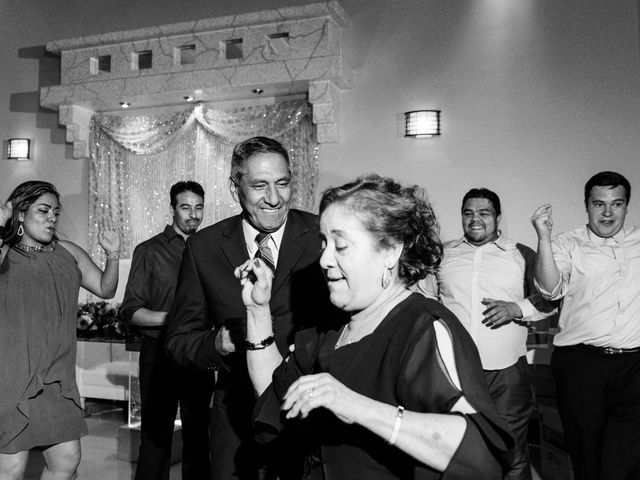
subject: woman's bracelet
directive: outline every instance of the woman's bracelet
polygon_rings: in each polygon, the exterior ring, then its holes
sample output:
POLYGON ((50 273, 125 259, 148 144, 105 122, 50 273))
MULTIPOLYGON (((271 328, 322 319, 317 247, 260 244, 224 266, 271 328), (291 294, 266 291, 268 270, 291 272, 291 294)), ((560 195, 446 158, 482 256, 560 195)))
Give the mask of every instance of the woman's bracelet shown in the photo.
POLYGON ((105 250, 107 260, 119 260, 119 256, 120 256, 119 250, 111 251, 112 252, 108 251, 105 250))
POLYGON ((404 409, 400 404, 397 408, 396 416, 394 425, 393 430, 388 442, 390 445, 394 445, 394 444, 397 439, 402 422, 403 418, 404 409))

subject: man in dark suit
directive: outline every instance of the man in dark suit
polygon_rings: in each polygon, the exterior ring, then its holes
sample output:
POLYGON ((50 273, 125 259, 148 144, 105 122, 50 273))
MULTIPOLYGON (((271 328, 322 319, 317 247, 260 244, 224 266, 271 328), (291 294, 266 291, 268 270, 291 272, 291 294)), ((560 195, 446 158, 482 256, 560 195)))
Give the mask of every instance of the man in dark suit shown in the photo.
POLYGON ((242 207, 242 214, 226 219, 191 236, 184 251, 175 298, 169 317, 167 349, 178 363, 218 371, 210 423, 212 480, 270 478, 299 478, 302 457, 285 439, 278 444, 259 445, 255 442, 252 426, 252 410, 255 403, 255 395, 247 371, 245 349, 261 349, 274 342, 285 356, 294 332, 304 327, 333 320, 325 283, 318 262, 321 247, 316 216, 305 212, 290 209, 291 191, 291 175, 287 151, 278 141, 264 137, 253 137, 235 146, 232 158, 230 186, 233 195, 242 207), (273 266, 275 272, 271 305, 275 335, 255 344, 246 343, 246 309, 241 297, 241 287, 234 275, 234 269, 248 259, 257 256, 273 266))

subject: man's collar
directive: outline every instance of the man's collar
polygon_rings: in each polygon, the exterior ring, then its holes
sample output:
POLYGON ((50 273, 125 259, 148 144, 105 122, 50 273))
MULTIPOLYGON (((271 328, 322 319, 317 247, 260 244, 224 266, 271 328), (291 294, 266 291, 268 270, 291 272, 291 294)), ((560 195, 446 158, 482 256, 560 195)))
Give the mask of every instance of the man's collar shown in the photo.
POLYGON ((465 244, 471 247, 477 248, 493 243, 502 250, 508 250, 508 242, 507 240, 499 229, 498 233, 499 233, 498 237, 494 240, 483 245, 479 246, 475 245, 468 241, 468 239, 464 236, 458 239, 453 241, 449 244, 451 248, 455 248, 461 245, 461 244, 465 244))
POLYGON ((590 241, 599 246, 604 244, 607 240, 612 239, 617 245, 622 245, 627 231, 627 227, 623 226, 614 236, 610 237, 601 237, 596 234, 590 229, 588 223, 586 226, 587 236, 589 237, 590 241))
POLYGON ((168 240, 170 241, 179 236, 182 237, 178 232, 176 232, 172 225, 167 225, 164 230, 163 233, 167 239, 168 240))
MULTIPOLYGON (((253 245, 255 238, 260 231, 251 225, 243 216, 242 219, 242 227, 245 237, 246 243, 249 245, 253 245)), ((284 233, 285 228, 288 220, 289 214, 287 214, 285 221, 281 227, 277 230, 269 233, 279 250, 281 244, 284 233)))

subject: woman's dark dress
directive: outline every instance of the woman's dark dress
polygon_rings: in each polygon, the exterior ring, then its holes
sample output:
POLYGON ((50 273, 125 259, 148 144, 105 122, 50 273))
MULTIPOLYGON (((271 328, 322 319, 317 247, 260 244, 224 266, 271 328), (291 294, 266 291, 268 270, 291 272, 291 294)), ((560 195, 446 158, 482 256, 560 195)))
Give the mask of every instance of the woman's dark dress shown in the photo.
POLYGON ((412 294, 392 310, 373 333, 354 343, 335 349, 340 332, 333 330, 325 333, 309 330, 297 334, 293 356, 276 370, 273 383, 261 397, 256 410, 256 425, 259 439, 268 440, 283 428, 279 406, 288 386, 302 374, 328 372, 347 387, 370 398, 392 405, 401 405, 408 411, 436 413, 448 413, 462 394, 449 380, 442 367, 442 362, 437 347, 433 321, 439 318, 451 334, 458 373, 465 397, 478 413, 464 416, 467 426, 462 442, 444 474, 420 463, 361 426, 344 424, 326 409, 318 409, 309 416, 315 441, 319 446, 324 477, 328 480, 401 479, 463 479, 502 478, 500 457, 513 444, 507 428, 495 410, 488 393, 476 348, 466 331, 451 312, 440 304, 417 294, 412 294))
POLYGON ((12 453, 80 438, 87 430, 83 418, 75 375, 76 345, 76 316, 81 275, 74 256, 57 243, 51 252, 24 252, 12 247, 0 267, 0 453, 12 453))

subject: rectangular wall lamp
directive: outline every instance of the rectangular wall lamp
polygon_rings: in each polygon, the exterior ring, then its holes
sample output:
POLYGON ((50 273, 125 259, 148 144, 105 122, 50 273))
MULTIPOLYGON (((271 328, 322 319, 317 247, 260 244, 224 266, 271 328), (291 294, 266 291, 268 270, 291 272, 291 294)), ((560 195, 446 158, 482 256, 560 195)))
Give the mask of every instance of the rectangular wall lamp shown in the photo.
POLYGON ((441 110, 417 110, 413 111, 405 112, 405 137, 424 138, 432 137, 440 134, 440 120, 441 110))
POLYGON ((12 159, 23 160, 30 159, 30 139, 24 138, 13 138, 8 140, 7 153, 7 158, 12 159))

